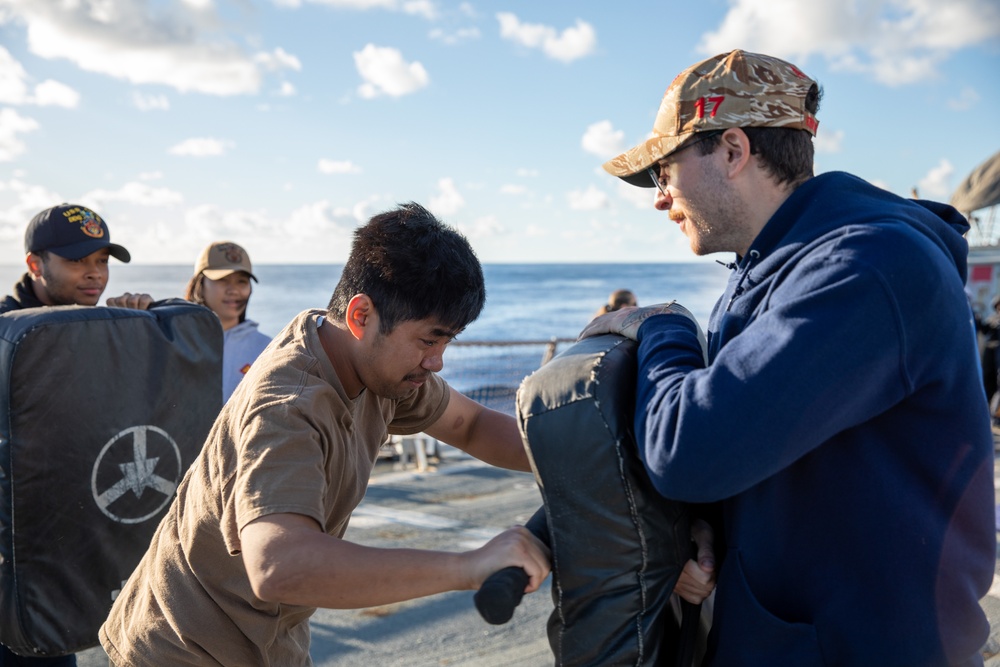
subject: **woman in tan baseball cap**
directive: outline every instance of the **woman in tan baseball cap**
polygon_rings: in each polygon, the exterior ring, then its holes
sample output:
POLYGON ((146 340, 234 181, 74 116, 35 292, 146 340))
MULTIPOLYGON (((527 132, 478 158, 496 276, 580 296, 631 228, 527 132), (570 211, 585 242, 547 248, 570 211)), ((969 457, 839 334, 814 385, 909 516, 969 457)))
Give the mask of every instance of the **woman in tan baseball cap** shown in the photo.
POLYGON ((272 339, 257 330, 258 324, 246 318, 246 310, 252 291, 251 281, 257 282, 248 254, 240 245, 229 241, 213 242, 203 250, 194 267, 194 274, 186 287, 185 300, 207 306, 218 316, 224 332, 223 371, 223 402, 227 400, 257 357, 272 339))

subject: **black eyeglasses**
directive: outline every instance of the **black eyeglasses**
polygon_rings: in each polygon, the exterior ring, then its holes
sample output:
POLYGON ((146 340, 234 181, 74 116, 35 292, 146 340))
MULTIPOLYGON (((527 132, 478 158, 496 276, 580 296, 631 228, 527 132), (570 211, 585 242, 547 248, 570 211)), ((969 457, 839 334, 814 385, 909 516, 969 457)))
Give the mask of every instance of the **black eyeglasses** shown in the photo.
POLYGON ((654 184, 664 196, 667 196, 665 185, 660 179, 660 167, 659 162, 667 158, 675 155, 704 141, 722 134, 725 130, 715 130, 697 134, 697 138, 681 146, 660 158, 657 162, 647 168, 647 172, 653 180, 654 184))

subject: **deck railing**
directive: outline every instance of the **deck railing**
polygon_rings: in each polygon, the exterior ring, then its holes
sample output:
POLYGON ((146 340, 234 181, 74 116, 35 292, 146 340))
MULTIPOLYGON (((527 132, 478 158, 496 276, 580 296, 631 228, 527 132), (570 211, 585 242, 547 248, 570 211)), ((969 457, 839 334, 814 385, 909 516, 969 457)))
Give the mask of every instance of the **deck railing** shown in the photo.
POLYGON ((554 356, 573 343, 577 339, 554 337, 548 340, 502 341, 456 341, 450 345, 444 360, 444 368, 440 374, 457 390, 490 408, 514 415, 514 403, 516 392, 523 379, 546 363, 554 356))
MULTIPOLYGON (((577 340, 555 337, 547 340, 503 341, 456 341, 450 344, 444 358, 444 368, 440 374, 457 390, 488 407, 514 416, 516 392, 523 379, 577 340)), ((406 468, 413 464, 419 472, 428 468, 428 461, 439 455, 438 443, 423 433, 411 437, 392 436, 383 448, 383 456, 396 461, 396 468, 406 468)))

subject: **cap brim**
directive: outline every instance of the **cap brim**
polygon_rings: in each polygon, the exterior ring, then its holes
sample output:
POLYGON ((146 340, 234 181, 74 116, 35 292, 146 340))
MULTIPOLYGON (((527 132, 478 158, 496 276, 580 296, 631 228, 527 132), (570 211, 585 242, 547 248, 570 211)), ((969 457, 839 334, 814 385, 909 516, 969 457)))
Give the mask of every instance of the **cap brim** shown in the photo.
POLYGON ((257 278, 252 273, 241 267, 234 268, 212 269, 204 269, 201 273, 211 280, 220 280, 234 273, 239 272, 247 273, 254 282, 259 282, 257 278))
POLYGON ((655 136, 603 164, 604 170, 610 174, 618 177, 631 185, 649 188, 656 187, 647 170, 665 156, 675 151, 690 137, 692 133, 687 133, 677 136, 655 136))
POLYGON ((93 253, 105 248, 109 250, 110 255, 124 263, 129 263, 131 258, 129 253, 124 247, 98 239, 65 246, 44 249, 68 260, 79 260, 93 253))

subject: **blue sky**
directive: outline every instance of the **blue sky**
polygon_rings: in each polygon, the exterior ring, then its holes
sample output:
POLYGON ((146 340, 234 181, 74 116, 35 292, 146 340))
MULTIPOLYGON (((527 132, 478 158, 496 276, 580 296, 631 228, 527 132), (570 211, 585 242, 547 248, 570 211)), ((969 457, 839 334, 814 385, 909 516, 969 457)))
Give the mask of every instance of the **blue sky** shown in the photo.
POLYGON ((467 234, 483 262, 604 262, 693 260, 686 240, 664 214, 652 210, 652 190, 625 187, 599 169, 602 161, 646 138, 664 89, 681 69, 708 56, 738 47, 788 58, 821 83, 825 91, 817 143, 817 171, 847 170, 901 195, 946 200, 969 172, 1000 148, 1000 4, 994 0, 749 0, 581 2, 564 1, 452 2, 445 0, 0 0, 0 264, 21 263, 24 225, 35 212, 62 200, 90 205, 107 219, 115 240, 131 250, 134 263, 192 263, 202 246, 226 238, 245 245, 255 263, 343 262, 353 229, 373 214, 404 201, 418 201, 467 234))

